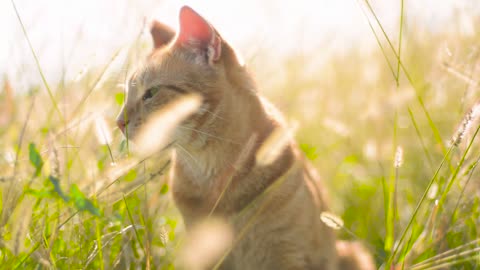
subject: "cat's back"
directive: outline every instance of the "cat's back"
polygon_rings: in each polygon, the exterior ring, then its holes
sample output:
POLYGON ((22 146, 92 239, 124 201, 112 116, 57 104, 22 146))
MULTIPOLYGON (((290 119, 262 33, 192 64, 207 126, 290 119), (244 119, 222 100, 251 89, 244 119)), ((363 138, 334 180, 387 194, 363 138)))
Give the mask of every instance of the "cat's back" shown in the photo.
MULTIPOLYGON (((300 158, 294 145, 290 145, 286 151, 291 153, 292 161, 290 167, 283 173, 253 202, 251 206, 234 221, 236 231, 240 238, 226 263, 236 267, 224 269, 319 269, 332 270, 337 269, 337 261, 335 247, 335 236, 331 229, 324 225, 319 218, 321 212, 328 210, 323 197, 321 184, 309 166, 300 158)), ((284 170, 281 165, 271 170, 284 170)), ((268 175, 264 171, 262 175, 268 175)), ((279 172, 269 172, 273 174, 279 172)))

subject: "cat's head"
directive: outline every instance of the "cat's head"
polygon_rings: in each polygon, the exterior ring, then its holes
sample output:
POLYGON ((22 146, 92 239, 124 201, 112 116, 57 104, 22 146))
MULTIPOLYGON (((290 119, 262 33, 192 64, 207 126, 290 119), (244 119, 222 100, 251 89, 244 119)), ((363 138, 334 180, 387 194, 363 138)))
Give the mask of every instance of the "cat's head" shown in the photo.
POLYGON ((239 62, 234 52, 211 25, 191 8, 185 6, 180 11, 179 19, 180 23, 178 34, 167 26, 155 21, 151 25, 151 33, 153 41, 153 50, 142 67, 136 70, 127 82, 127 96, 125 104, 117 119, 117 124, 121 131, 130 138, 134 138, 151 115, 160 110, 175 100, 189 94, 198 94, 202 100, 202 104, 198 110, 181 123, 182 128, 175 131, 176 136, 194 136, 191 131, 201 129, 208 122, 226 94, 226 89, 231 89, 235 85, 245 81, 242 77, 244 72, 243 66, 239 62))

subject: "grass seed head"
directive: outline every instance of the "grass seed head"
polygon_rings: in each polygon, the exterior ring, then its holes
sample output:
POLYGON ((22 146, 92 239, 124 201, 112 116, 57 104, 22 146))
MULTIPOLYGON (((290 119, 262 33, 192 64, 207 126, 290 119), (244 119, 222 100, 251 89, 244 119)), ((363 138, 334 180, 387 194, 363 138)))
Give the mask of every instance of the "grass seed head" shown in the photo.
POLYGON ((205 269, 210 269, 221 257, 228 249, 231 245, 233 240, 233 235, 231 227, 226 223, 219 219, 210 219, 198 225, 191 230, 189 238, 182 251, 180 258, 182 264, 185 265, 186 269, 198 270, 205 269))
POLYGON ((298 126, 295 122, 291 127, 279 127, 275 129, 263 143, 257 151, 256 156, 256 160, 259 165, 268 165, 275 161, 280 154, 281 154, 283 149, 288 145, 297 129, 298 126))
POLYGON ((458 146, 462 141, 464 137, 468 134, 471 128, 472 124, 472 123, 476 121, 480 113, 480 103, 476 103, 465 115, 461 124, 455 133, 456 134, 452 137, 451 144, 454 146, 458 147, 458 146))
POLYGON ((321 221, 326 225, 331 228, 337 230, 338 230, 344 227, 344 223, 342 219, 332 213, 328 212, 322 212, 320 216, 321 221))
POLYGON ((111 130, 108 125, 104 117, 100 115, 95 119, 95 134, 98 141, 101 145, 104 145, 111 144, 112 140, 112 135, 111 130))
POLYGON ((395 154, 394 167, 396 168, 400 168, 403 164, 403 148, 401 146, 397 146, 396 152, 395 154))
POLYGON ((197 95, 188 95, 172 102, 157 112, 154 113, 147 121, 140 131, 138 135, 134 140, 136 150, 140 155, 145 156, 151 155, 167 145, 169 143, 175 129, 178 125, 188 117, 196 112, 201 105, 201 97, 197 95))

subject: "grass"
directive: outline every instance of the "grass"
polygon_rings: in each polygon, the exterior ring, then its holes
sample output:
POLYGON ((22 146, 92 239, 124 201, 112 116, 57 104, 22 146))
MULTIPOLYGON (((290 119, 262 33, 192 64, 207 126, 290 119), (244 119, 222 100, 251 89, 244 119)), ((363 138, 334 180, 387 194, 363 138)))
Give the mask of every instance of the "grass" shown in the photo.
MULTIPOLYGON (((268 78, 258 78, 268 96, 288 117, 300 121, 296 138, 329 187, 332 213, 342 219, 339 238, 361 240, 374 254, 378 267, 405 269, 477 269, 480 263, 479 248, 480 201, 477 166, 480 159, 478 108, 478 46, 480 38, 449 31, 430 32, 409 21, 403 1, 399 1, 400 19, 398 33, 388 34, 369 1, 358 1, 378 47, 371 50, 354 49, 331 55, 325 64, 311 63, 308 57, 289 55, 280 60, 281 66, 265 66, 270 56, 265 53, 248 62, 253 70, 270 69, 285 75, 272 85, 266 84, 268 78)), ((166 155, 137 160, 120 133, 108 126, 123 103, 124 93, 117 85, 126 75, 126 68, 134 66, 143 44, 133 44, 112 54, 112 59, 99 70, 88 70, 76 80, 53 86, 42 76, 42 66, 23 29, 44 84, 13 96, 7 78, 0 94, 0 147, 2 155, 0 161, 0 267, 6 269, 70 269, 109 269, 113 268, 152 269, 181 269, 184 230, 181 219, 168 194, 169 188, 166 174, 169 163, 166 155), (90 132, 96 128, 102 132, 90 132)))

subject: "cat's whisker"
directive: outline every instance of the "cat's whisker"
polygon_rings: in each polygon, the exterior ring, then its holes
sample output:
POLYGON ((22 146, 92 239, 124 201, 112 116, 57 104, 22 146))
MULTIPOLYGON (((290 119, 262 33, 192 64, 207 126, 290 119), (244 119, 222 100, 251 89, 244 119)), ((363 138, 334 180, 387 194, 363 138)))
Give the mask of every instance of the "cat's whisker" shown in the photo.
POLYGON ((135 139, 137 149, 140 154, 147 155, 157 151, 164 147, 169 139, 170 135, 176 126, 187 117, 197 110, 201 102, 200 97, 196 95, 182 97, 183 98, 169 104, 151 116, 147 122, 143 125, 135 139))
MULTIPOLYGON (((178 143, 175 143, 176 149, 183 151, 193 162, 197 168, 195 169, 200 169, 200 164, 198 160, 186 149, 178 143)), ((187 163, 185 164, 189 164, 191 163, 187 163)), ((194 168, 189 168, 192 169, 194 168)))
POLYGON ((227 120, 219 115, 219 114, 221 111, 222 110, 217 110, 214 112, 211 111, 205 108, 201 107, 198 111, 204 113, 202 112, 210 113, 213 117, 211 118, 215 119, 216 117, 216 119, 227 120))
POLYGON ((232 140, 220 137, 214 135, 201 130, 189 127, 183 126, 184 125, 179 125, 178 128, 180 128, 190 130, 201 134, 209 137, 217 139, 222 141, 231 143, 240 145, 241 144, 237 142, 232 140))

